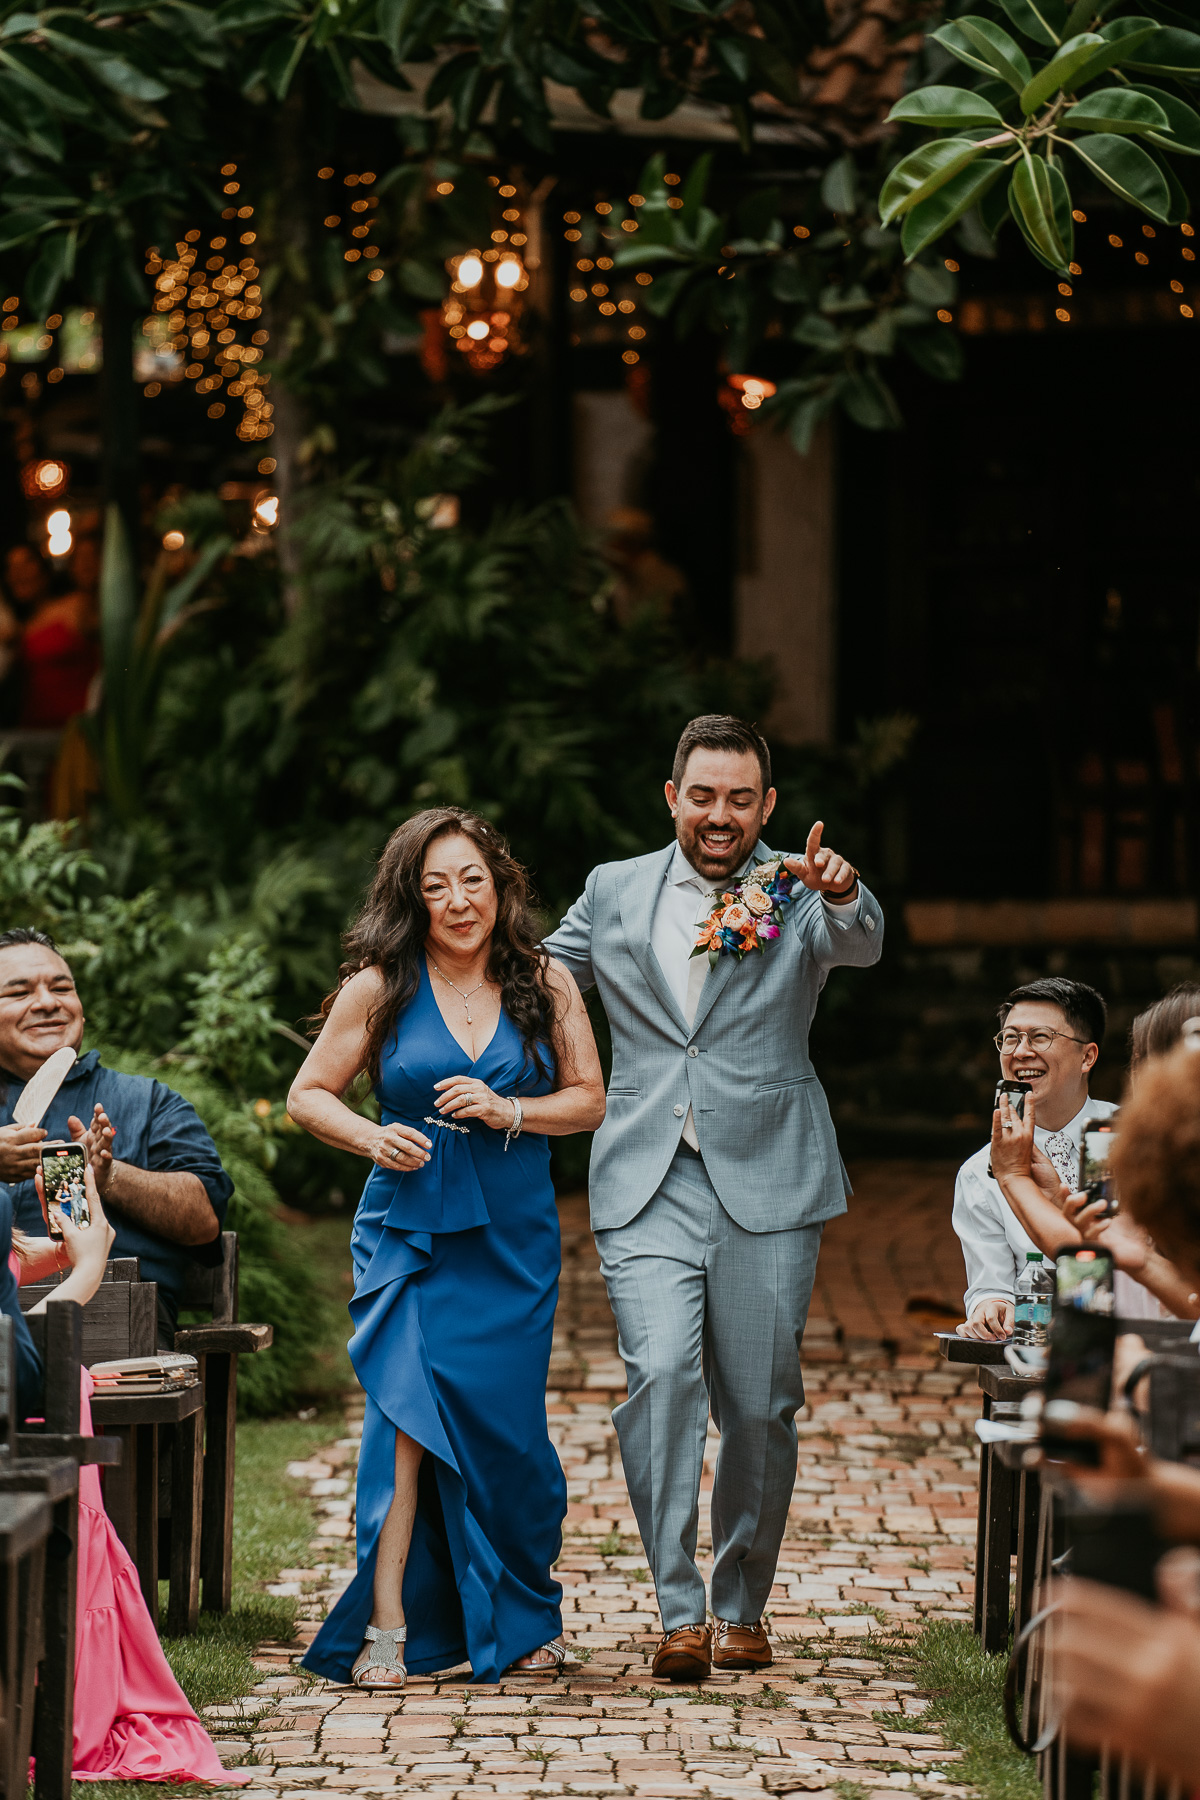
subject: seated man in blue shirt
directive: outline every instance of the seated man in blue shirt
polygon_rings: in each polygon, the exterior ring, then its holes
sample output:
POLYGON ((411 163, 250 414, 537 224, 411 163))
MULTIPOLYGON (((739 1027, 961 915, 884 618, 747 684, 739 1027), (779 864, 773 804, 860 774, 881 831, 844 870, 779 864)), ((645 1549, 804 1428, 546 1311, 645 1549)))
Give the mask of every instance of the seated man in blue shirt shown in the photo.
POLYGON ((20 927, 0 934, 0 1181, 12 1185, 14 1224, 32 1235, 44 1235, 43 1217, 32 1179, 38 1164, 38 1144, 45 1139, 86 1138, 98 1187, 117 1233, 111 1255, 139 1257, 142 1279, 159 1283, 159 1344, 171 1347, 185 1276, 192 1260, 213 1267, 220 1257, 219 1237, 233 1184, 223 1169, 211 1138, 192 1105, 157 1080, 105 1070, 95 1050, 78 1059, 38 1128, 12 1125, 12 1111, 26 1083, 56 1049, 81 1045, 84 1013, 69 967, 46 935, 20 927))

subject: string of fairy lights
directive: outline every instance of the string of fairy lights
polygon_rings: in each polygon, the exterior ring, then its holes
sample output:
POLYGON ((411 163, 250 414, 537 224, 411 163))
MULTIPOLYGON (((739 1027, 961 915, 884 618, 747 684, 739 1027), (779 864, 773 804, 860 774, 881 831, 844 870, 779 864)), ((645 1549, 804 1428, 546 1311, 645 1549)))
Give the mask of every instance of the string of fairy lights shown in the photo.
MULTIPOLYGON (((642 353, 638 347, 647 337, 646 327, 638 320, 638 290, 652 286, 653 275, 641 270, 629 279, 614 275, 614 257, 607 252, 621 241, 621 235, 638 231, 637 210, 646 203, 646 196, 633 192, 623 203, 602 199, 595 202, 590 215, 574 209, 563 212, 564 239, 576 252, 569 295, 572 305, 587 308, 571 335, 573 344, 580 345, 589 324, 588 336, 594 341, 604 342, 623 335, 627 342, 621 353, 623 363, 631 367, 638 364, 642 353)), ((670 171, 662 177, 668 190, 679 186, 683 177, 670 171)), ((673 211, 682 209, 683 199, 672 192, 666 202, 673 211)))

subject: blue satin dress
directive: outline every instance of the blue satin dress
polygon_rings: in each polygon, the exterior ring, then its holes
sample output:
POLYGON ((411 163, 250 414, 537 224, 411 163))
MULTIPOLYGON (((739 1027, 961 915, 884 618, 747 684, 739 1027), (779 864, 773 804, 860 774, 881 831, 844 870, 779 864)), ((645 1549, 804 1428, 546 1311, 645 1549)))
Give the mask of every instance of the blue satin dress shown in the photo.
POLYGON ((412 1673, 427 1673, 470 1660, 475 1681, 495 1683, 511 1663, 559 1635, 561 1588, 550 1573, 560 1551, 567 1485, 547 1431, 545 1396, 560 1264, 560 1242, 546 1137, 526 1132, 505 1147, 505 1134, 473 1120, 459 1130, 437 1120, 435 1082, 454 1075, 473 1074, 499 1094, 540 1095, 551 1089, 529 1062, 516 1028, 503 1010, 491 1043, 473 1064, 438 1011, 423 956, 418 990, 401 1015, 382 1060, 377 1092, 384 1122, 416 1127, 434 1143, 429 1163, 413 1173, 372 1169, 359 1203, 352 1240, 355 1276, 350 1356, 367 1397, 357 1488, 357 1572, 303 1659, 305 1666, 336 1681, 348 1681, 371 1616, 377 1541, 394 1493, 395 1430, 423 1445, 416 1521, 402 1588, 408 1633, 404 1659, 412 1673))

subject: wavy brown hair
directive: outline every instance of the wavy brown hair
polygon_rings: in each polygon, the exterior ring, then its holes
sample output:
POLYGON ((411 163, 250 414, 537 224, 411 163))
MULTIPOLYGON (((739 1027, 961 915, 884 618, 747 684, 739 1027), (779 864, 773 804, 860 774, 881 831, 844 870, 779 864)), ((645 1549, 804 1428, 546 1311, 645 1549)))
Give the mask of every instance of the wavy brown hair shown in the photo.
POLYGON ((528 876, 495 828, 474 814, 454 806, 423 810, 393 831, 380 858, 362 910, 343 940, 345 959, 339 971, 339 985, 322 1000, 319 1018, 325 1020, 344 981, 368 967, 378 968, 384 985, 368 1016, 364 1069, 373 1083, 379 1080, 382 1054, 401 1012, 416 994, 430 919, 420 888, 424 863, 430 845, 442 837, 462 834, 472 841, 491 874, 497 895, 497 913, 487 969, 488 978, 500 985, 502 1006, 516 1026, 530 1062, 541 1079, 554 1072, 550 1053, 559 1019, 559 1000, 548 978, 550 956, 540 945, 540 931, 533 911, 528 876))
POLYGON ((1200 1272, 1200 1052, 1183 1043, 1165 1055, 1149 1057, 1140 1068, 1121 1111, 1111 1159, 1123 1208, 1148 1232, 1163 1251, 1191 1272, 1200 1272))

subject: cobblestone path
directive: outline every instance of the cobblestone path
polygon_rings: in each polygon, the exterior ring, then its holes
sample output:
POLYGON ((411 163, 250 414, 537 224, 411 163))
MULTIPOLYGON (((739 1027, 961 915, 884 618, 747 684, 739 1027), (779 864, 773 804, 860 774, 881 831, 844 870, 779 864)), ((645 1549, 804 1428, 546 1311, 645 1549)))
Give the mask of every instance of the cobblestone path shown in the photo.
POLYGON ((901 1794, 965 1795, 954 1779, 955 1753, 920 1725, 925 1703, 891 1663, 885 1641, 931 1617, 969 1616, 975 1485, 972 1421, 979 1411, 973 1371, 953 1372, 930 1353, 929 1329, 962 1295, 962 1269, 949 1221, 952 1171, 941 1165, 873 1164, 859 1170, 851 1214, 828 1229, 804 1355, 808 1401, 801 1417, 798 1482, 769 1616, 777 1661, 763 1676, 716 1676, 699 1691, 654 1684, 648 1667, 659 1622, 608 1416, 625 1379, 581 1201, 563 1203, 564 1274, 549 1399, 551 1428, 567 1474, 570 1506, 561 1561, 566 1637, 574 1658, 558 1679, 527 1676, 476 1689, 457 1674, 411 1680, 402 1700, 331 1686, 292 1668, 331 1598, 351 1576, 353 1475, 362 1403, 350 1405, 345 1437, 320 1458, 291 1470, 325 1515, 316 1539, 319 1567, 282 1572, 274 1591, 302 1597, 298 1642, 260 1647, 263 1681, 239 1707, 213 1709, 209 1723, 228 1734, 224 1759, 256 1762, 248 1800, 304 1800, 334 1790, 373 1794, 812 1795, 831 1800, 888 1799, 901 1794))

